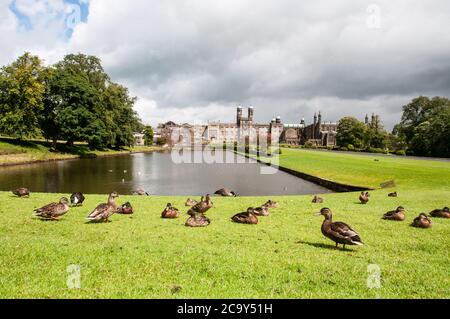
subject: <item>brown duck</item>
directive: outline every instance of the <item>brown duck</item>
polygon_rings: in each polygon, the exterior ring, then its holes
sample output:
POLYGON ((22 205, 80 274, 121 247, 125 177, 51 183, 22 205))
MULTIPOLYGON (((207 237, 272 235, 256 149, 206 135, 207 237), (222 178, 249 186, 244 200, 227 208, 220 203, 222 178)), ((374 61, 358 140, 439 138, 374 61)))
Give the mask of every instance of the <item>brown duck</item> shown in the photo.
POLYGON ((270 209, 275 209, 279 207, 279 206, 278 202, 270 200, 266 202, 263 206, 265 206, 270 209))
POLYGON ((27 188, 21 187, 23 188, 19 188, 11 192, 15 195, 21 198, 24 197, 30 197, 30 192, 28 188, 27 188))
POLYGON ((447 207, 446 207, 442 209, 437 209, 430 212, 430 216, 432 217, 441 218, 445 218, 449 219, 450 217, 450 209, 447 207))
MULTIPOLYGON (((200 202, 197 202, 197 201, 190 198, 188 199, 187 200, 185 204, 186 207, 192 207, 198 204, 200 202)), ((202 197, 201 201, 203 201, 204 198, 202 197)))
POLYGON ((396 210, 388 212, 385 215, 384 213, 383 219, 387 220, 398 221, 403 221, 406 219, 405 210, 404 208, 400 206, 396 210))
POLYGON ((134 211, 132 206, 130 202, 127 202, 122 205, 122 206, 118 208, 117 213, 120 214, 126 215, 130 215, 134 214, 134 211))
POLYGON ((168 203, 166 207, 163 212, 162 211, 161 217, 165 219, 175 219, 179 217, 180 215, 180 213, 178 209, 174 207, 173 206, 171 203, 168 203))
POLYGON ((213 202, 211 201, 211 197, 209 194, 206 196, 206 200, 203 200, 189 209, 188 214, 192 216, 198 213, 203 214, 204 214, 213 207, 213 202))
POLYGON ((394 193, 390 193, 389 192, 388 197, 393 197, 394 198, 398 197, 398 193, 396 192, 392 192, 394 193))
POLYGON ((188 227, 194 227, 192 228, 201 227, 206 227, 210 225, 211 224, 211 220, 202 214, 198 213, 196 213, 192 215, 191 216, 186 222, 185 225, 188 227))
POLYGON ((219 195, 225 197, 236 197, 238 196, 237 193, 227 188, 223 188, 215 192, 215 195, 219 195))
POLYGON ((362 192, 359 198, 360 202, 365 205, 366 204, 369 202, 370 195, 369 192, 362 192))
POLYGON ((417 228, 428 228, 432 227, 432 222, 430 218, 424 213, 421 213, 417 218, 416 217, 411 225, 417 228))
POLYGON ((232 221, 236 223, 247 224, 254 225, 258 224, 258 219, 254 211, 254 208, 248 208, 246 212, 239 213, 232 217, 232 221))
POLYGON ((262 206, 257 208, 254 208, 253 210, 253 214, 257 216, 260 216, 265 217, 270 216, 269 207, 265 205, 262 206))
POLYGON ((90 222, 109 222, 109 218, 115 213, 117 212, 118 208, 115 202, 115 199, 119 197, 118 192, 114 192, 109 195, 108 201, 109 202, 98 205, 95 209, 87 218, 90 222))
POLYGON ((35 216, 39 217, 39 218, 47 220, 53 220, 58 221, 64 215, 69 211, 69 200, 66 198, 61 198, 59 202, 60 203, 52 203, 45 206, 41 208, 35 210, 35 216))
POLYGON ((325 221, 323 222, 321 230, 323 235, 336 243, 336 249, 340 243, 345 250, 346 245, 354 245, 363 246, 364 244, 361 239, 358 233, 354 230, 348 225, 344 223, 340 222, 332 222, 332 214, 331 210, 327 208, 323 208, 319 214, 325 217, 325 221))
POLYGON ((319 204, 320 202, 320 204, 324 203, 324 199, 320 197, 316 196, 315 196, 312 201, 312 203, 319 204))

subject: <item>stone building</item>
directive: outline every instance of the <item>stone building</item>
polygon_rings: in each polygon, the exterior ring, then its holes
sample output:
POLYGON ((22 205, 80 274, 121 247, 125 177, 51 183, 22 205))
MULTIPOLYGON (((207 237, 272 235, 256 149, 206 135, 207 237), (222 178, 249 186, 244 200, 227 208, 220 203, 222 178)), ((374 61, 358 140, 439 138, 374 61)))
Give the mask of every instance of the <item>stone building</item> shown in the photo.
POLYGON ((219 143, 232 143, 236 142, 240 143, 249 142, 253 144, 258 143, 258 139, 267 139, 268 137, 279 138, 280 143, 285 143, 293 145, 303 145, 308 142, 312 143, 318 146, 323 146, 327 147, 336 145, 337 123, 329 122, 323 122, 321 113, 315 114, 313 123, 307 126, 303 118, 299 124, 283 124, 280 115, 267 124, 259 124, 254 122, 254 108, 249 106, 246 117, 244 114, 244 110, 240 105, 236 112, 236 123, 224 123, 212 121, 205 125, 177 124, 173 122, 168 122, 159 126, 155 133, 159 135, 171 145, 179 144, 186 145, 194 143, 198 145, 202 144, 219 143))

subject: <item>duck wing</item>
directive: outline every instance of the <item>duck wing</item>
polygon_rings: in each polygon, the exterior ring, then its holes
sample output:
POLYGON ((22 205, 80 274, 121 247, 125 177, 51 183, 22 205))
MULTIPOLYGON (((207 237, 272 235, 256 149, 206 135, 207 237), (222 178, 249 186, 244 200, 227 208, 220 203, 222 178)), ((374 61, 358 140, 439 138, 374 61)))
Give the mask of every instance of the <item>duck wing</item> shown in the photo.
POLYGON ((35 210, 36 216, 47 217, 52 217, 53 213, 55 212, 58 205, 58 203, 52 203, 42 207, 35 210))
POLYGON ((336 222, 331 224, 331 230, 337 238, 348 239, 352 240, 350 241, 358 242, 362 243, 361 239, 358 233, 354 230, 348 225, 342 222, 336 222))
POLYGON ((97 220, 105 218, 107 218, 103 216, 107 216, 108 212, 111 208, 112 207, 108 204, 104 203, 97 206, 94 211, 92 211, 90 215, 86 218, 92 220, 97 220))

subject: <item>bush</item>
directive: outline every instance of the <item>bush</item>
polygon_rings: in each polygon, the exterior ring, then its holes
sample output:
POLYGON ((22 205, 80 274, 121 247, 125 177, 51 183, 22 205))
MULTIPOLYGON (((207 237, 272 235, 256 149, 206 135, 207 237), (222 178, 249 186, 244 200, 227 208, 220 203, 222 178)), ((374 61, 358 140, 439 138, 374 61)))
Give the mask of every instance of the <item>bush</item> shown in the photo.
POLYGON ((401 156, 405 156, 407 155, 405 150, 399 150, 397 151, 393 154, 401 156))
POLYGON ((346 147, 342 147, 338 150, 343 151, 348 151, 348 148, 346 147))
POLYGON ((386 151, 380 148, 372 148, 372 147, 367 150, 371 153, 381 154, 385 154, 386 152, 386 151))
POLYGON ((316 149, 317 147, 313 142, 309 141, 305 143, 305 148, 310 149, 316 149))
POLYGON ((347 149, 350 151, 354 151, 355 149, 355 148, 352 144, 348 144, 347 149))

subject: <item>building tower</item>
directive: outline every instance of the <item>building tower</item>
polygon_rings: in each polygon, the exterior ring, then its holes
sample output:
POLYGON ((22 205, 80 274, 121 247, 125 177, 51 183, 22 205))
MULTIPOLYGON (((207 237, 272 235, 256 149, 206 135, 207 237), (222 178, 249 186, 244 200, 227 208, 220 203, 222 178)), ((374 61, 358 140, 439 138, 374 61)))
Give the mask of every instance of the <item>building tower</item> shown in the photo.
POLYGON ((314 121, 312 133, 312 139, 315 139, 316 138, 315 134, 317 125, 317 113, 315 113, 314 116, 314 121))
POLYGON ((365 121, 366 126, 370 125, 369 124, 369 118, 368 114, 366 114, 365 121))
POLYGON ((254 114, 254 107, 252 106, 250 106, 248 110, 248 120, 251 122, 253 122, 254 114))
POLYGON ((242 106, 238 106, 237 111, 237 126, 240 127, 241 125, 242 117, 243 113, 243 109, 242 106))

